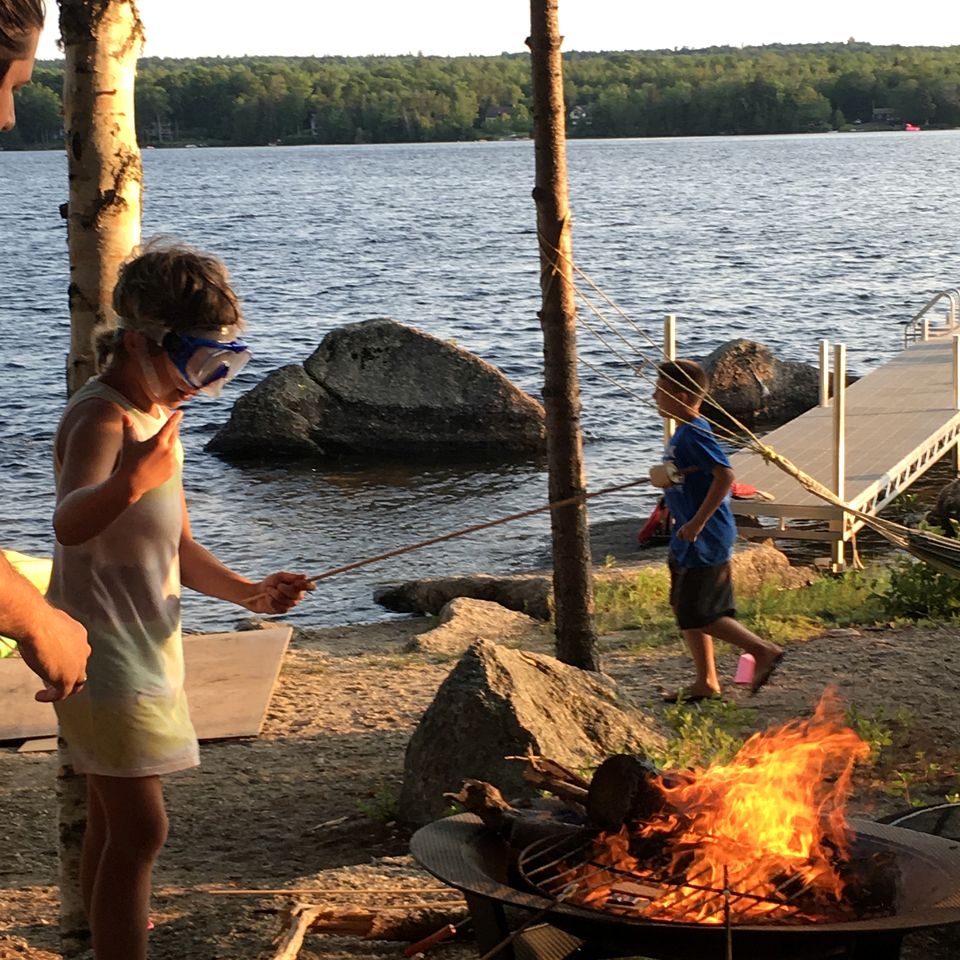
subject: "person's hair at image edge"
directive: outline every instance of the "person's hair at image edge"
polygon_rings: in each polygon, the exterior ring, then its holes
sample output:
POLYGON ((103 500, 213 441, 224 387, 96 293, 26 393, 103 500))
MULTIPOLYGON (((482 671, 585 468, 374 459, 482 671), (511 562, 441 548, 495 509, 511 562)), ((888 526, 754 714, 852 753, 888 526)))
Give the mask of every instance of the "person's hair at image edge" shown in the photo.
POLYGON ((687 359, 670 360, 658 365, 658 375, 666 384, 671 393, 681 390, 693 395, 697 400, 702 400, 709 388, 709 376, 698 362, 687 359))
POLYGON ((242 327, 244 323, 238 300, 230 284, 227 268, 220 259, 181 243, 159 238, 143 246, 121 267, 113 295, 113 304, 122 328, 141 331, 154 339, 160 334, 170 331, 178 333, 213 331, 223 327, 242 327))
POLYGON ((42 30, 45 17, 45 8, 43 0, 0 0, 0 81, 5 76, 13 61, 24 58, 28 52, 34 31, 42 30))

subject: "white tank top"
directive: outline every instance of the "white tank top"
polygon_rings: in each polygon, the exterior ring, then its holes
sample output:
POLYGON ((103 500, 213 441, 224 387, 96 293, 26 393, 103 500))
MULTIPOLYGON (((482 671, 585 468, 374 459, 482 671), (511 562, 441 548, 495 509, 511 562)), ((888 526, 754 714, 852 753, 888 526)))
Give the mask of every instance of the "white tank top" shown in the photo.
MULTIPOLYGON (((56 544, 48 600, 86 626, 92 651, 88 666, 88 681, 82 692, 55 705, 76 772, 114 776, 142 776, 166 773, 194 766, 199 762, 197 742, 184 691, 184 671, 180 624, 179 546, 182 527, 182 448, 177 444, 179 467, 175 475, 124 510, 108 527, 83 544, 72 546, 56 544)), ((117 391, 95 379, 76 392, 64 412, 94 397, 116 404, 131 417, 138 440, 152 437, 168 419, 148 416, 117 391)), ((55 452, 55 476, 59 482, 61 465, 55 452)))

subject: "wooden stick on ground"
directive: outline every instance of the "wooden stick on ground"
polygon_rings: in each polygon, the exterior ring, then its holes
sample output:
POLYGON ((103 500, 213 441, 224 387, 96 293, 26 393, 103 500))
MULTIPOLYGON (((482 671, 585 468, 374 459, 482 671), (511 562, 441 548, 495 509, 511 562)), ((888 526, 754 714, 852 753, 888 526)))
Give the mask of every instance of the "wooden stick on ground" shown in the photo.
POLYGON ((425 905, 366 908, 309 904, 297 902, 291 907, 284 921, 284 928, 278 936, 279 946, 272 960, 297 960, 307 930, 368 939, 414 942, 428 937, 447 925, 457 925, 468 917, 465 905, 425 905))

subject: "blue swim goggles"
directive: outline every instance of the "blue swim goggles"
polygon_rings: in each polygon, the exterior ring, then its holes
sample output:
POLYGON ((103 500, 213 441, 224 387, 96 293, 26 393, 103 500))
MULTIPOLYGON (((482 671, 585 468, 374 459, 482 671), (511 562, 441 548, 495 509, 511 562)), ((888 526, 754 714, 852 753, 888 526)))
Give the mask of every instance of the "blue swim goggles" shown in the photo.
MULTIPOLYGON (((249 360, 251 355, 247 343, 241 339, 223 340, 171 331, 164 335, 161 344, 184 381, 193 389, 212 397, 218 397, 223 386, 235 377, 249 360)), ((229 327, 221 332, 228 333, 229 327)))

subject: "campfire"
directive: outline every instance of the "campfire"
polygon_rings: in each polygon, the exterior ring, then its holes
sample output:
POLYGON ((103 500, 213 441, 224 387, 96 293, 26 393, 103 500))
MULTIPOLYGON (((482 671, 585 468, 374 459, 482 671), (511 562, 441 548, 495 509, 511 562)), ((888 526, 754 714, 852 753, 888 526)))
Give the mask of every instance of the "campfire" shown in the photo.
POLYGON ((843 723, 838 700, 828 695, 810 719, 797 720, 749 739, 733 760, 697 769, 659 770, 647 759, 631 755, 609 757, 588 780, 545 757, 524 756, 524 779, 552 797, 512 805, 488 782, 467 779, 458 793, 449 795, 471 811, 427 824, 412 837, 411 853, 429 872, 465 894, 482 956, 511 958, 514 944, 533 957, 557 957, 557 937, 563 938, 565 956, 585 945, 608 957, 646 956, 666 960, 742 959, 819 960, 827 956, 852 960, 899 960, 902 937, 911 930, 960 923, 960 848, 954 840, 846 816, 853 769, 868 753, 867 745, 843 723), (528 918, 518 927, 505 908, 524 910, 528 918))
POLYGON ((602 831, 595 836, 564 836, 536 841, 520 855, 520 870, 530 883, 549 896, 594 909, 660 920, 705 923, 836 922, 884 912, 883 898, 895 882, 887 857, 852 858, 850 829, 845 813, 854 765, 870 751, 856 733, 844 725, 838 700, 827 694, 812 718, 751 736, 732 761, 700 769, 662 773, 633 758, 613 758, 600 768, 588 788, 586 809, 602 822, 622 820, 619 829, 602 831))

